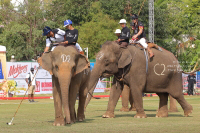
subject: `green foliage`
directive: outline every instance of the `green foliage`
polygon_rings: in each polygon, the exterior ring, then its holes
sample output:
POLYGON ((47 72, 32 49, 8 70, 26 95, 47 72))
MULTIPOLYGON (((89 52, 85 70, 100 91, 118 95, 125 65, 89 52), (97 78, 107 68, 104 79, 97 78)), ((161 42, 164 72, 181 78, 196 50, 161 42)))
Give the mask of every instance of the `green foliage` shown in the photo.
MULTIPOLYGON (((138 14, 143 2, 140 0, 97 0, 53 0, 55 1, 47 0, 42 1, 36 0, 29 0, 23 3, 14 9, 14 5, 9 4, 9 0, 5 0, 3 5, 1 2, 0 17, 0 25, 4 25, 4 27, 0 27, 0 45, 5 45, 7 48, 7 53, 8 61, 11 55, 15 55, 17 60, 30 60, 40 52, 43 52, 45 45, 45 37, 42 36, 42 30, 44 26, 49 26, 52 28, 58 28, 63 29, 63 21, 70 18, 73 22, 73 26, 79 30, 79 39, 78 41, 82 47, 89 47, 89 58, 95 58, 95 54, 99 51, 101 45, 108 40, 117 40, 114 32, 116 28, 121 28, 118 23, 120 19, 125 18, 128 22, 127 26, 130 28, 129 23, 131 22, 129 13, 138 14)), ((178 54, 177 45, 179 41, 182 41, 182 35, 188 35, 197 39, 193 43, 197 45, 199 38, 200 40, 199 25, 200 20, 199 13, 199 0, 155 0, 154 4, 155 36, 155 43, 177 55, 178 54), (177 41, 172 42, 173 38, 177 41)), ((148 1, 146 1, 143 6, 142 10, 140 12, 139 19, 144 25, 147 38, 148 40, 148 1)), ((195 52, 190 52, 190 49, 185 49, 186 53, 184 54, 187 56, 192 56, 186 61, 195 62, 197 53, 199 45, 195 52)), ((178 56, 185 61, 186 58, 183 53, 183 57, 178 56)))
POLYGON ((100 3, 96 2, 91 6, 90 11, 92 11, 88 15, 92 20, 83 24, 82 25, 82 26, 77 27, 79 30, 79 41, 78 41, 81 45, 83 47, 88 47, 89 49, 89 58, 95 59, 95 54, 100 50, 100 46, 105 42, 108 40, 113 40, 113 41, 117 39, 116 34, 115 36, 114 32, 116 28, 120 28, 120 25, 116 21, 112 19, 107 15, 103 14, 103 13, 100 8, 100 3))
POLYGON ((9 7, 1 9, 2 10, 3 22, 4 26, 7 22, 7 25, 5 26, 2 34, 0 34, 0 42, 1 44, 6 46, 7 48, 7 56, 10 57, 11 55, 15 55, 16 59, 19 60, 29 60, 35 57, 38 52, 41 51, 41 48, 43 40, 42 36, 42 32, 41 28, 43 23, 43 14, 41 9, 40 8, 41 4, 40 1, 33 1, 29 0, 28 3, 20 4, 18 8, 18 12, 11 7, 9 7), (8 15, 3 14, 6 12, 8 15))

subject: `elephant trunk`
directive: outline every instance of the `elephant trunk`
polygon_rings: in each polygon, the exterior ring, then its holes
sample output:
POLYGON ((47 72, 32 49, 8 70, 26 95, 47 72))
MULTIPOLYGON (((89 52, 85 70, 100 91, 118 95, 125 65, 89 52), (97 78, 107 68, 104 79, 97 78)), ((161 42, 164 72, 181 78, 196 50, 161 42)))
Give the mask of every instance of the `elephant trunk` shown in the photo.
POLYGON ((69 124, 70 124, 71 120, 70 117, 69 102, 69 88, 72 76, 71 69, 70 70, 69 66, 67 66, 63 65, 62 67, 61 65, 59 72, 60 70, 59 77, 59 82, 61 90, 62 102, 63 107, 65 116, 66 123, 69 124))
POLYGON ((99 77, 101 76, 101 72, 97 64, 96 64, 93 69, 90 76, 90 81, 89 82, 88 89, 89 93, 87 99, 86 98, 85 108, 86 108, 90 101, 92 97, 92 95, 96 86, 96 85, 98 82, 99 77))

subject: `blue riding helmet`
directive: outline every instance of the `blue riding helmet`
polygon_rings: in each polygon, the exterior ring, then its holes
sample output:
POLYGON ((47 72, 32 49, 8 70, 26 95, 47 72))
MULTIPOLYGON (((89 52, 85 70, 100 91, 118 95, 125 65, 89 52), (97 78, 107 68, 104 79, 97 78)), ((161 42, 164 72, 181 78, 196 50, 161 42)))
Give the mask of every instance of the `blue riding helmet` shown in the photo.
POLYGON ((43 30, 43 36, 45 36, 51 31, 53 30, 49 27, 47 25, 43 30))
POLYGON ((68 20, 64 21, 64 26, 62 27, 65 27, 72 24, 72 22, 69 18, 68 20))

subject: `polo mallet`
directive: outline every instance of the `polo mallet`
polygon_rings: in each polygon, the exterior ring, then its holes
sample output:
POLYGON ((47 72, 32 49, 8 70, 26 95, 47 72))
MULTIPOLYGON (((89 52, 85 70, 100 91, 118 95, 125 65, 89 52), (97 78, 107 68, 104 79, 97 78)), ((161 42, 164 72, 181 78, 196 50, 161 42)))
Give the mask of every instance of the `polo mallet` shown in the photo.
MULTIPOLYGON (((13 123, 12 123, 14 119, 14 118, 16 115, 19 109, 21 104, 22 104, 22 100, 23 102, 25 95, 26 97, 26 94, 29 89, 29 86, 25 93, 16 111, 10 122, 6 123, 8 125, 13 125, 13 123)), ((39 67, 38 67, 35 74, 34 73, 34 77, 33 77, 31 82, 29 83, 31 84, 36 75, 38 71, 39 67)))

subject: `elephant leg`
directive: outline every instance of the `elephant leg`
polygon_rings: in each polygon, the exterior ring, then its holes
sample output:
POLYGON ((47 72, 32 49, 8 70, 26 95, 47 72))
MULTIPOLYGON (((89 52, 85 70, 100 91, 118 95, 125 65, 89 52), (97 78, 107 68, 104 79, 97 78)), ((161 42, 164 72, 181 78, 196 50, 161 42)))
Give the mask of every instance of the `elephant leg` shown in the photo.
POLYGON ((174 82, 171 82, 170 87, 169 93, 172 97, 176 99, 181 106, 184 111, 184 116, 189 116, 190 112, 191 114, 193 109, 192 107, 185 99, 182 93, 182 79, 180 74, 176 74, 176 76, 175 74, 172 80, 174 82))
POLYGON ((128 104, 129 102, 129 98, 130 90, 128 86, 126 85, 125 84, 121 95, 122 97, 121 96, 122 102, 122 109, 121 107, 120 111, 128 112, 129 110, 128 104))
POLYGON ((129 111, 136 111, 136 110, 133 98, 131 93, 130 91, 129 98, 129 99, 131 107, 130 106, 129 111))
POLYGON ((132 83, 131 81, 130 86, 131 91, 130 91, 133 97, 134 103, 136 108, 136 112, 137 111, 135 116, 133 117, 136 118, 145 118, 147 117, 144 111, 143 105, 142 92, 143 89, 145 85, 143 84, 138 85, 137 83, 133 82, 132 83))
POLYGON ((171 94, 172 97, 176 99, 181 106, 184 111, 184 116, 186 116, 186 117, 190 115, 190 113, 192 113, 193 108, 192 107, 185 99, 183 95, 182 94, 182 93, 178 95, 171 94))
POLYGON ((169 112, 178 112, 178 109, 176 105, 176 99, 175 99, 170 95, 169 94, 170 104, 169 112))
POLYGON ((52 80, 53 92, 54 103, 55 115, 55 119, 53 125, 56 126, 64 126, 65 124, 65 123, 62 110, 62 103, 61 96, 61 92, 58 80, 55 76, 52 76, 52 80))
POLYGON ((77 113, 78 111, 77 116, 77 120, 80 122, 84 121, 85 117, 84 112, 85 107, 84 109, 85 105, 85 103, 87 95, 88 90, 87 92, 88 88, 87 90, 87 83, 83 84, 85 85, 82 85, 79 91, 79 104, 78 109, 77 113))
POLYGON ((168 99, 168 95, 170 94, 166 93, 157 93, 158 97, 159 95, 160 100, 158 112, 157 111, 156 117, 168 117, 168 105, 167 107, 168 99))
POLYGON ((78 88, 79 87, 75 84, 77 83, 71 82, 69 90, 69 105, 70 115, 71 123, 75 123, 76 121, 76 114, 75 107, 76 99, 78 88))
POLYGON ((116 79, 114 79, 113 84, 111 89, 110 94, 108 105, 107 110, 103 116, 101 117, 106 118, 113 118, 115 117, 114 112, 114 110, 119 99, 120 95, 122 92, 123 84, 116 81, 116 79))

